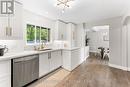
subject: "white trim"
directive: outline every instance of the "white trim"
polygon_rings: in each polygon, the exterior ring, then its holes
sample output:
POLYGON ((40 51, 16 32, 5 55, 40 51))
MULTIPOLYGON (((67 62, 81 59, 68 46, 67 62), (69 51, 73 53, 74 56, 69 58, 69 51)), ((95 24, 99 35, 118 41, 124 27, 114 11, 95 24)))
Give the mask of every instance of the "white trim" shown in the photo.
POLYGON ((86 59, 89 58, 89 54, 86 58, 86 59))
POLYGON ((127 71, 130 71, 130 69, 129 67, 127 71))
POLYGON ((109 66, 114 68, 121 69, 126 71, 130 71, 130 68, 125 67, 113 64, 110 64, 109 62, 109 66))

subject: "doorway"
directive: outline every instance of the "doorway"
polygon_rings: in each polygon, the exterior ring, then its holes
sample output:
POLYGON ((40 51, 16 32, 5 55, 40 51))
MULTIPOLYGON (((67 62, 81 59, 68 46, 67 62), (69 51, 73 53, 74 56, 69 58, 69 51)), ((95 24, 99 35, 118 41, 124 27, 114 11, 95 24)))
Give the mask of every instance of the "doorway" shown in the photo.
POLYGON ((106 55, 108 59, 109 57, 109 25, 103 25, 101 26, 93 26, 92 29, 91 28, 88 32, 87 30, 87 36, 89 39, 89 43, 88 43, 90 47, 90 55, 93 55, 101 58, 102 59, 106 58, 105 57, 106 55))

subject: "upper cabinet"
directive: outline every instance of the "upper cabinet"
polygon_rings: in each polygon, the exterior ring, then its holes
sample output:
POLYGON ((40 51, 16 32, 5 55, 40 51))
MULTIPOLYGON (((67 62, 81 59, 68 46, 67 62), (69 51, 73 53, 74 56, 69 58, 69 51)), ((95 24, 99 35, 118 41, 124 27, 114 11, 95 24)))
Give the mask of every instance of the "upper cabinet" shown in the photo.
POLYGON ((68 23, 67 26, 67 33, 66 37, 67 35, 67 40, 69 43, 68 47, 71 48, 76 47, 76 35, 77 37, 76 33, 77 35, 76 30, 77 32, 76 28, 76 24, 70 23, 68 23))
POLYGON ((76 47, 76 36, 77 32, 76 28, 76 24, 70 23, 66 23, 58 20, 57 22, 56 20, 56 24, 55 35, 55 40, 58 40, 67 41, 68 43, 67 47, 70 48, 76 47))
POLYGON ((23 8, 22 7, 22 3, 15 1, 14 4, 14 14, 6 15, 8 14, 2 15, 4 14, 0 14, 1 15, 0 18, 0 30, 1 34, 0 35, 0 39, 7 40, 22 40, 23 38, 23 31, 22 16, 22 12, 23 8))
POLYGON ((67 39, 66 34, 67 34, 66 30, 67 26, 67 23, 63 22, 58 20, 59 21, 56 21, 55 35, 55 40, 66 40, 67 39))

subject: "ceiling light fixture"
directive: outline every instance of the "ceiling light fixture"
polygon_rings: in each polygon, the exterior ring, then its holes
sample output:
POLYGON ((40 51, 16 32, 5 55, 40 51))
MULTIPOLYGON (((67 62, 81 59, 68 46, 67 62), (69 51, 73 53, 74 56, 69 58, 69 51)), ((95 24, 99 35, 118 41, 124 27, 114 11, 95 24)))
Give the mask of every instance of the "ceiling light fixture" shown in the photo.
POLYGON ((57 6, 61 6, 62 10, 62 13, 64 13, 66 8, 70 8, 70 4, 68 4, 72 1, 75 1, 73 0, 57 0, 58 4, 57 2, 57 6))

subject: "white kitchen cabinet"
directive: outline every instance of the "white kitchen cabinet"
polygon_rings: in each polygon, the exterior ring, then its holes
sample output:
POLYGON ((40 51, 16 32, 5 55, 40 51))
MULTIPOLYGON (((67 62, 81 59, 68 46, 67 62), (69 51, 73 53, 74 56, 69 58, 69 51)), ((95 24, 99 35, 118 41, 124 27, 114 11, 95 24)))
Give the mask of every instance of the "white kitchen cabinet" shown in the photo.
POLYGON ((85 58, 84 56, 85 60, 89 57, 89 46, 85 46, 85 58))
POLYGON ((56 22, 55 36, 55 40, 66 40, 66 36, 67 32, 66 33, 67 24, 66 23, 59 20, 57 21, 56 22))
POLYGON ((48 73, 49 71, 49 64, 48 53, 42 53, 44 54, 40 54, 39 57, 39 77, 41 77, 48 73))
POLYGON ((75 48, 77 49, 66 50, 68 49, 63 50, 63 68, 67 69, 67 70, 71 71, 77 67, 77 66, 81 64, 80 60, 81 62, 80 53, 80 48, 75 48))
POLYGON ((11 60, 7 60, 9 61, 0 61, 0 87, 11 87, 11 60))
POLYGON ((62 51, 55 51, 51 52, 50 65, 50 71, 51 71, 61 66, 62 64, 62 51))
POLYGON ((80 51, 80 56, 81 60, 80 58, 80 63, 84 62, 89 56, 89 46, 84 46, 86 47, 82 47, 80 51))
POLYGON ((77 50, 72 50, 71 53, 71 70, 75 69, 79 64, 80 66, 80 49, 75 49, 77 50))
POLYGON ((15 1, 14 4, 14 14, 9 15, 11 16, 4 15, 0 16, 0 32, 2 32, 0 35, 0 39, 5 39, 10 40, 14 39, 12 40, 17 40, 21 39, 19 40, 23 39, 23 32, 22 17, 22 4, 19 2, 15 1), (7 31, 7 27, 8 29, 10 31, 7 31))
POLYGON ((61 54, 62 56, 61 52, 63 51, 59 50, 58 51, 54 51, 45 53, 39 54, 39 77, 41 77, 54 70, 60 67, 61 65, 62 67, 62 58, 61 54))
POLYGON ((68 43, 69 41, 68 48, 70 48, 76 47, 76 25, 72 23, 68 23, 67 26, 67 36, 66 34, 67 38, 68 43))

